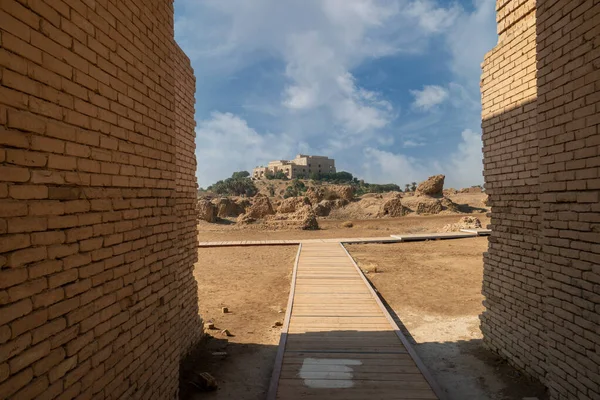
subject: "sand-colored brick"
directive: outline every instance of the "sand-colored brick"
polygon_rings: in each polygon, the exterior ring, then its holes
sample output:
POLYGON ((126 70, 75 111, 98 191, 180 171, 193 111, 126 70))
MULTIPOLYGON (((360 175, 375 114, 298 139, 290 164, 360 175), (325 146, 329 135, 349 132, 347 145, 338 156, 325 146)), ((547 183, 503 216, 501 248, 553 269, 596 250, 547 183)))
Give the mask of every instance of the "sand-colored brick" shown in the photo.
POLYGON ((171 1, 90 2, 82 0, 30 0, 26 2, 8 0, 0 4, 2 18, 0 60, 3 84, 0 90, 0 262, 4 299, 10 303, 0 306, 0 341, 5 359, 0 362, 0 371, 8 377, 0 382, 0 398, 30 398, 51 399, 100 396, 116 398, 173 398, 177 391, 178 363, 199 337, 201 324, 195 307, 195 283, 190 267, 196 260, 194 202, 196 196, 193 111, 195 82, 189 61, 172 40, 173 10, 171 1), (133 326, 143 326, 162 335, 128 342, 133 326), (158 290, 167 301, 161 308, 146 308, 157 302, 158 290), (156 285, 168 270, 172 286, 156 285), (162 269, 146 268, 144 259, 150 259, 162 269), (153 362, 165 350, 172 356, 153 362), (124 352, 117 357, 111 352, 115 346, 124 352), (194 305, 176 313, 183 302, 194 305), (67 349, 78 353, 67 359, 67 349), (91 332, 95 340, 86 343, 91 332), (30 350, 45 350, 39 354, 30 350))
POLYGON ((484 279, 485 311, 481 317, 481 326, 486 344, 511 363, 547 385, 552 399, 593 398, 600 396, 597 380, 600 369, 600 359, 592 357, 590 337, 598 330, 597 307, 592 312, 592 303, 586 299, 600 281, 590 269, 600 260, 600 247, 592 248, 591 244, 598 241, 598 235, 589 223, 597 218, 598 209, 593 206, 599 199, 598 164, 588 161, 598 157, 599 120, 593 117, 598 110, 600 87, 589 84, 598 78, 589 64, 590 57, 597 58, 585 37, 598 26, 600 11, 593 1, 570 1, 498 0, 497 5, 499 44, 484 58, 482 79, 484 174, 491 207, 491 235, 488 252, 484 254, 484 279), (592 145, 587 145, 588 138, 596 138, 592 145))

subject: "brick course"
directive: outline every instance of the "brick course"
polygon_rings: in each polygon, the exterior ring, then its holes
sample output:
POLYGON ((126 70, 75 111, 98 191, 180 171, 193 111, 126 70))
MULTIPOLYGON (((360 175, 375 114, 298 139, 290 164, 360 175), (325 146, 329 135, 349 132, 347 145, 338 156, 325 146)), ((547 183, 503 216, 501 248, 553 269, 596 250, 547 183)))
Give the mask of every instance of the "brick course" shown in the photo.
POLYGON ((0 4, 0 398, 13 399, 44 398, 150 399, 177 399, 179 363, 200 337, 201 325, 197 304, 197 285, 191 270, 196 260, 196 179, 194 103, 195 79, 188 59, 174 41, 172 0, 4 0, 0 4))
POLYGON ((600 63, 600 0, 497 0, 499 43, 484 59, 482 80, 484 173, 491 209, 491 235, 488 252, 484 256, 484 279, 485 311, 480 318, 486 344, 514 365, 546 384, 552 399, 585 399, 600 398, 600 335, 600 296, 600 245, 599 215, 600 183, 599 159, 600 147, 600 63))

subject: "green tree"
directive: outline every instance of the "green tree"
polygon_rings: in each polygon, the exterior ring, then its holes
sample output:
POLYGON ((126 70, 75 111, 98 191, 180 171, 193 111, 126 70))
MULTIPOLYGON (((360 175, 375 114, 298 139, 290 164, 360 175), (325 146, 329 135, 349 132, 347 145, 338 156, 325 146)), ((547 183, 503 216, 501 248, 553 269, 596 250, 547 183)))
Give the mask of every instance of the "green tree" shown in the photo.
POLYGON ((415 192, 417 187, 417 183, 416 182, 412 182, 411 185, 411 191, 414 192, 415 192))
POLYGON ((217 194, 224 195, 249 196, 250 197, 255 195, 258 191, 258 190, 251 179, 246 177, 240 178, 234 178, 232 177, 225 180, 221 180, 210 186, 207 189, 217 194))
POLYGON ((280 170, 279 171, 278 170, 274 176, 274 179, 287 180, 288 178, 284 171, 280 170))
POLYGON ((235 179, 239 179, 249 177, 250 175, 251 174, 247 171, 237 171, 239 172, 234 172, 231 177, 231 178, 235 179))
POLYGON ((286 189, 284 194, 284 198, 295 197, 301 196, 302 194, 306 192, 307 188, 306 188, 305 184, 298 179, 296 179, 292 181, 292 182, 286 189))
POLYGON ((405 192, 409 192, 411 187, 410 184, 406 184, 405 187, 405 192))

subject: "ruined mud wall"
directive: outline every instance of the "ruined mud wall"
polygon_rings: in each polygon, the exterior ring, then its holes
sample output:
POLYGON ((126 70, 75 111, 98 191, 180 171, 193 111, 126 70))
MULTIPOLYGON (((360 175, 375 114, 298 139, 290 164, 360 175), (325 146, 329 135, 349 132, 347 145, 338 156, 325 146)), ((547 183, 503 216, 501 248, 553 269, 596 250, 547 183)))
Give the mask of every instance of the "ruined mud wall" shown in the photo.
POLYGON ((101 398, 176 398, 179 361, 200 334, 193 274, 195 229, 195 177, 193 103, 194 79, 188 60, 173 41, 173 1, 115 0, 8 0, 0 2, 0 399, 101 398))
POLYGON ((599 50, 600 2, 573 0, 546 1, 499 0, 497 4, 499 45, 485 57, 482 81, 484 158, 486 186, 492 210, 490 245, 484 259, 484 291, 486 309, 481 318, 485 343, 513 364, 540 380, 549 387, 552 399, 600 397, 600 337, 598 333, 600 325, 600 246, 599 190, 600 102, 600 54, 599 50))

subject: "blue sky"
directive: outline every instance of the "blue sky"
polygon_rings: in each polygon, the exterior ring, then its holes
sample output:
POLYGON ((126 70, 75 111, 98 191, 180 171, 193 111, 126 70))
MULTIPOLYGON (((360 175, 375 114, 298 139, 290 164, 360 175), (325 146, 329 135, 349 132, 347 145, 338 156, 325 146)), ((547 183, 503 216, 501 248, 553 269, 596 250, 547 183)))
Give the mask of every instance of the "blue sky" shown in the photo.
POLYGON ((293 158, 298 152, 335 157, 338 170, 346 170, 370 182, 406 184, 440 172, 446 175, 446 186, 463 187, 482 183, 479 79, 482 57, 497 43, 494 0, 175 0, 175 38, 191 59, 197 81, 196 101, 198 182, 203 187, 229 176, 236 170, 250 170, 271 160, 293 158))

